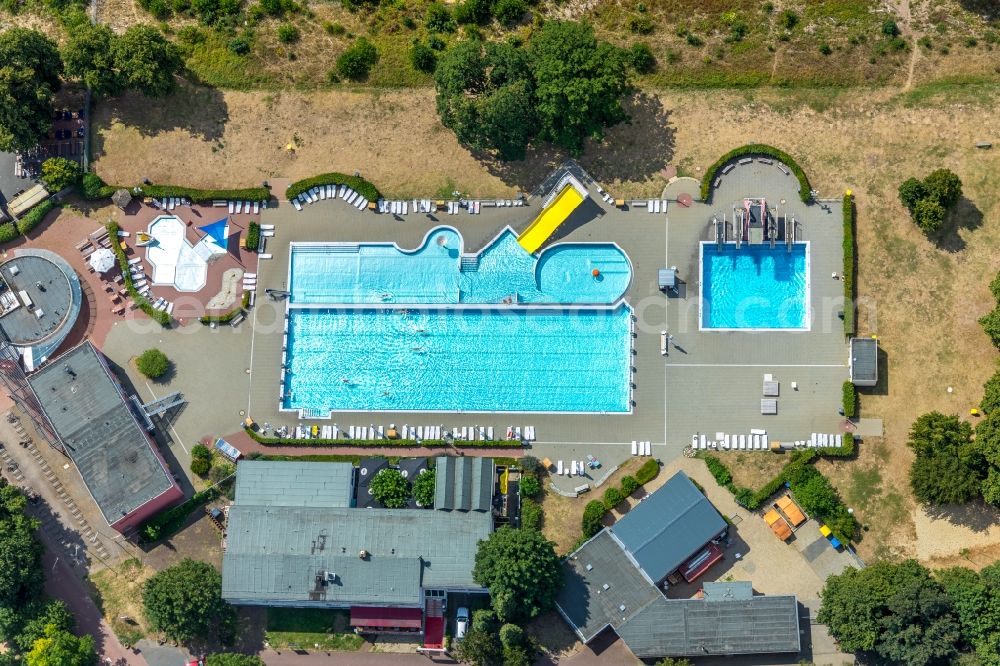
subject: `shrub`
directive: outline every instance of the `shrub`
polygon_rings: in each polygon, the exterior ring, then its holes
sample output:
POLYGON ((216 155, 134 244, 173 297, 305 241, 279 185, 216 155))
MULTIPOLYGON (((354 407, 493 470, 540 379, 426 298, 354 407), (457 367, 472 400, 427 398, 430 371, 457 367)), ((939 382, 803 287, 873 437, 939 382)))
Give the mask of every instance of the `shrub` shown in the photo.
POLYGON ((521 477, 519 489, 522 497, 533 498, 537 496, 541 490, 541 484, 536 476, 526 474, 521 477))
POLYGON ((427 73, 434 73, 437 63, 437 54, 428 46, 416 40, 411 47, 409 54, 410 62, 414 69, 427 73))
POLYGON ((282 43, 288 44, 296 42, 301 38, 301 34, 299 28, 293 24, 289 23, 284 23, 279 26, 277 32, 278 40, 282 43))
POLYGON ((602 529, 603 525, 600 523, 607 511, 603 503, 598 500, 591 500, 585 507, 582 518, 582 529, 584 538, 590 538, 602 529))
POLYGON ((694 47, 698 47, 703 46, 704 42, 702 39, 693 33, 688 32, 686 35, 686 40, 688 44, 694 47))
POLYGON ((192 459, 199 459, 211 461, 212 455, 211 450, 206 446, 200 443, 193 446, 190 453, 192 459))
POLYGON ((228 50, 233 54, 242 56, 250 53, 252 46, 250 38, 246 35, 240 35, 230 40, 227 45, 228 50))
POLYGON ((824 42, 819 47, 820 53, 824 55, 828 55, 832 54, 833 50, 829 44, 824 42))
POLYGON ((456 27, 456 23, 449 8, 444 4, 440 2, 432 2, 427 8, 425 16, 425 25, 429 31, 444 32, 453 32, 456 27))
POLYGON ((0 243, 6 243, 11 241, 18 237, 17 227, 12 223, 0 224, 0 243))
POLYGON ((453 14, 457 23, 463 25, 484 24, 490 21, 491 15, 491 8, 489 0, 464 0, 455 7, 453 14))
POLYGON ((185 502, 155 516, 144 523, 139 529, 140 539, 147 544, 170 536, 180 529, 189 515, 196 510, 219 495, 218 487, 213 487, 197 493, 185 502))
POLYGON ((199 458, 192 458, 190 465, 191 472, 199 476, 203 477, 208 474, 211 468, 211 464, 210 460, 199 458))
POLYGON ((811 187, 807 177, 802 169, 792 157, 780 149, 764 144, 750 144, 731 150, 722 156, 706 170, 701 183, 701 199, 706 202, 710 200, 712 185, 720 169, 733 160, 745 156, 764 155, 775 159, 786 165, 797 179, 799 183, 799 191, 800 199, 805 203, 811 202, 811 187))
POLYGON ((109 198, 114 194, 116 188, 108 185, 98 176, 94 173, 88 172, 81 177, 81 195, 88 200, 95 200, 109 198))
POLYGON ((736 502, 750 510, 756 509, 759 504, 754 503, 754 493, 750 488, 741 487, 736 489, 734 496, 736 502))
POLYGON ((845 381, 842 386, 842 407, 845 417, 852 418, 856 415, 857 409, 857 394, 856 389, 853 383, 849 381, 845 381))
POLYGON ((498 0, 493 8, 493 12, 498 21, 504 25, 511 25, 521 20, 527 11, 527 5, 525 0, 498 0))
POLYGON ((654 459, 649 459, 635 472, 635 478, 640 485, 643 485, 654 479, 659 474, 659 465, 658 461, 654 459))
POLYGON ((414 499, 421 507, 430 508, 434 505, 436 476, 433 470, 427 470, 417 475, 416 479, 412 481, 414 499))
POLYGON ((59 192, 67 187, 77 185, 81 175, 79 165, 76 161, 61 157, 52 157, 45 160, 41 166, 40 179, 48 190, 54 193, 59 192))
POLYGON ((639 488, 639 484, 635 477, 630 475, 627 475, 622 478, 620 487, 622 495, 626 497, 630 496, 639 488))
POLYGON ((936 199, 930 198, 925 198, 916 203, 913 213, 913 218, 918 227, 927 234, 933 233, 939 230, 944 221, 946 213, 945 208, 936 199))
POLYGON ((151 379, 156 379, 164 376, 168 371, 170 367, 170 362, 164 353, 154 347, 143 352, 138 358, 136 362, 137 367, 142 374, 151 379))
POLYGON ((886 18, 882 24, 882 33, 889 38, 899 36, 900 31, 896 22, 890 18, 886 18))
POLYGON ((20 234, 25 235, 31 231, 36 226, 43 221, 47 214, 58 205, 51 199, 47 199, 33 208, 23 217, 16 222, 16 229, 20 234))
POLYGON ((998 306, 978 320, 984 331, 991 340, 992 343, 995 347, 1000 348, 1000 304, 998 306))
POLYGON ((540 504, 530 498, 524 498, 521 503, 520 518, 520 526, 524 528, 537 530, 541 528, 542 516, 542 510, 540 504))
POLYGON ((340 36, 346 34, 346 28, 341 23, 325 21, 322 25, 325 32, 334 36, 340 36))
POLYGON ((626 26, 629 31, 635 34, 647 35, 653 32, 654 26, 651 19, 645 15, 631 15, 626 22, 626 26))
POLYGON ((526 637, 524 631, 520 626, 513 624, 504 624, 501 628, 499 633, 500 641, 503 646, 508 648, 522 646, 525 642, 526 637))
POLYGON ((352 80, 361 80, 367 77, 370 70, 378 60, 378 53, 376 47, 366 39, 362 37, 356 40, 352 45, 339 56, 336 62, 336 70, 342 77, 352 80))
POLYGON ((780 16, 780 24, 787 30, 793 30, 799 22, 799 17, 797 13, 791 10, 784 10, 780 16))
POLYGON ((615 487, 610 487, 605 490, 603 497, 603 505, 608 510, 612 509, 622 502, 624 498, 621 491, 615 487))
POLYGON ((720 486, 727 487, 732 483, 732 476, 730 472, 718 457, 713 455, 706 455, 705 458, 706 465, 713 477, 720 486))
POLYGON ((370 201, 375 201, 380 197, 380 193, 375 186, 363 178, 356 176, 351 176, 335 172, 330 172, 292 183, 286 190, 286 198, 291 199, 315 187, 327 185, 346 185, 370 201))
POLYGON ((541 468, 541 464, 537 458, 533 456, 523 456, 518 461, 518 465, 525 474, 530 474, 534 475, 538 473, 541 468))
POLYGON ((260 228, 259 224, 255 222, 251 222, 248 226, 246 240, 246 249, 250 251, 255 251, 258 249, 260 240, 260 228))
POLYGON ((843 257, 843 266, 842 277, 844 292, 844 329, 845 335, 850 336, 855 334, 856 330, 855 301, 856 296, 854 284, 855 268, 855 208, 852 193, 846 193, 843 199, 843 245, 842 249, 843 257))
POLYGON ((635 43, 628 51, 628 56, 630 63, 635 70, 640 73, 651 73, 655 68, 656 64, 656 60, 649 46, 644 43, 635 43))

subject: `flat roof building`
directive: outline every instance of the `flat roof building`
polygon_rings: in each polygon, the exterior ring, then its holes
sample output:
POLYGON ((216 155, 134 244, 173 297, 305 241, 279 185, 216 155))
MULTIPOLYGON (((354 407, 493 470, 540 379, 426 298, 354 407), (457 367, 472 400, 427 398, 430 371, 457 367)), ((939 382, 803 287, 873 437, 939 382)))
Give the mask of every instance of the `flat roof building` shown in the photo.
POLYGON ((851 382, 857 386, 876 386, 878 381, 878 343, 876 338, 852 338, 850 342, 850 366, 851 382))
POLYGON ((668 599, 660 590, 660 583, 677 573, 691 581, 722 553, 710 542, 725 533, 726 523, 682 471, 629 511, 611 528, 604 528, 564 561, 565 582, 556 600, 556 608, 580 639, 587 643, 610 627, 639 659, 670 657, 794 652, 800 650, 797 601, 794 596, 753 596, 750 582, 704 583, 704 599, 668 599))
MULTIPOLYGON (((236 500, 229 512, 226 549, 223 560, 223 599, 238 605, 353 608, 369 607, 422 608, 427 590, 485 592, 471 577, 478 542, 488 537, 494 528, 489 499, 492 487, 492 460, 474 463, 473 467, 483 471, 468 484, 470 497, 488 494, 484 509, 473 507, 464 510, 392 509, 378 508, 374 503, 350 503, 354 491, 353 466, 345 463, 297 463, 262 461, 239 461, 236 500)), ((436 458, 436 484, 447 487, 453 458, 436 458)), ((361 469, 378 472, 384 461, 366 460, 361 469)), ((409 462, 402 466, 409 476, 419 472, 421 464, 409 462)), ((358 482, 358 500, 367 498, 367 481, 358 482)))
POLYGON ((103 356, 90 342, 86 341, 54 359, 26 379, 45 419, 79 472, 87 488, 108 524, 121 533, 129 533, 154 514, 183 498, 183 494, 158 450, 137 418, 126 396, 103 356))

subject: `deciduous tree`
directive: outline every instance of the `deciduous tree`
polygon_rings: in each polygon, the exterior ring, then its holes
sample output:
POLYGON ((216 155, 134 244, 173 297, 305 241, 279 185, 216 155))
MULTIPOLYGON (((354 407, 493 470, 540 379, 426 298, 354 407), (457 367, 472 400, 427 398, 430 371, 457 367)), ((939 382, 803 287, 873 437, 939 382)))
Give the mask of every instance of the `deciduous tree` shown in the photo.
POLYGON ((120 74, 123 85, 150 97, 161 97, 172 93, 176 87, 175 75, 183 69, 183 61, 175 45, 165 39, 158 29, 147 25, 137 25, 130 28, 113 42, 113 58, 114 66, 120 74))
POLYGON ((221 574, 210 564, 189 559, 185 559, 175 566, 160 571, 145 582, 142 595, 145 614, 154 630, 163 632, 169 639, 184 642, 207 636, 213 626, 227 609, 227 604, 221 599, 221 574))
POLYGON ((53 93, 59 89, 62 65, 56 45, 39 32, 22 28, 12 28, 0 34, 0 150, 13 151, 27 151, 35 148, 39 140, 45 137, 51 127, 53 93))
POLYGON ((516 622, 534 618, 551 608, 563 582, 563 574, 560 562, 554 551, 554 544, 544 538, 539 531, 528 529, 515 529, 505 526, 496 531, 487 539, 480 542, 473 571, 473 580, 489 589, 498 617, 505 622, 516 622))
POLYGON ((122 78, 116 67, 113 46, 117 38, 113 31, 105 24, 92 24, 88 22, 71 31, 69 38, 62 50, 62 55, 66 75, 70 78, 77 79, 92 90, 94 94, 102 96, 113 96, 119 94, 123 87, 122 78))
POLYGON ((25 657, 26 666, 94 666, 97 662, 94 639, 90 636, 78 637, 66 631, 60 630, 54 625, 49 625, 45 631, 45 635, 37 640, 31 650, 25 657))
POLYGON ((423 473, 419 474, 413 482, 413 496, 415 500, 420 506, 429 508, 433 506, 435 495, 435 486, 436 476, 433 470, 429 470, 423 473))
POLYGON ((406 506, 411 496, 411 484, 397 469, 387 468, 378 472, 371 481, 369 486, 373 497, 387 508, 401 508, 406 506))
POLYGON ((966 502, 979 495, 981 482, 985 474, 985 462, 979 449, 972 441, 972 429, 969 424, 961 421, 955 416, 947 416, 937 412, 931 412, 918 418, 911 428, 908 444, 917 454, 910 471, 910 484, 916 498, 921 503, 934 505, 966 502))
POLYGON ((43 162, 41 168, 41 180, 49 191, 55 193, 78 183, 81 175, 80 165, 76 161, 61 157, 50 157, 43 162))

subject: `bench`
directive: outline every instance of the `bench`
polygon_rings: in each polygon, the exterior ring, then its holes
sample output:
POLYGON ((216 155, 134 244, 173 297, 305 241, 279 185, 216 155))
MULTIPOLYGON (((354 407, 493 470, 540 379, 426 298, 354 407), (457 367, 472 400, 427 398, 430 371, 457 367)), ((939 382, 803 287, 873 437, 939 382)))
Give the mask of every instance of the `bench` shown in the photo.
POLYGON ((578 495, 590 490, 590 484, 584 484, 574 488, 574 493, 575 491, 578 495))
POLYGON ((244 313, 240 313, 235 316, 230 322, 230 326, 234 328, 238 326, 245 318, 243 314, 244 313))
POLYGON ((753 162, 753 158, 749 157, 746 157, 739 160, 739 164, 744 165, 749 164, 753 162))
POLYGON ((780 163, 778 165, 779 170, 781 170, 785 175, 789 175, 790 174, 790 170, 784 164, 780 163))

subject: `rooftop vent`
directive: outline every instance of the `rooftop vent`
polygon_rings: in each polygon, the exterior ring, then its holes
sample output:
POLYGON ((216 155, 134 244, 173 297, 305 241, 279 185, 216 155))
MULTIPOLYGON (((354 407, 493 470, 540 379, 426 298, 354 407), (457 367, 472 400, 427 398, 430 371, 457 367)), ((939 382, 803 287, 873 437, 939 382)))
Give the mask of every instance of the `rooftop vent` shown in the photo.
POLYGON ((626 610, 626 606, 624 604, 620 604, 622 605, 619 605, 619 609, 622 613, 623 612, 626 610))
POLYGON ((364 560, 368 559, 369 555, 368 551, 363 549, 359 551, 359 558, 363 560, 364 560))
POLYGON ((610 588, 609 584, 605 583, 602 585, 602 589, 606 591, 610 588))
POLYGON ((366 476, 368 472, 367 468, 363 467, 360 470, 360 475, 362 476, 366 476))
POLYGON ((588 571, 592 571, 593 569, 593 568, 592 564, 589 563, 585 565, 586 570, 588 571))

